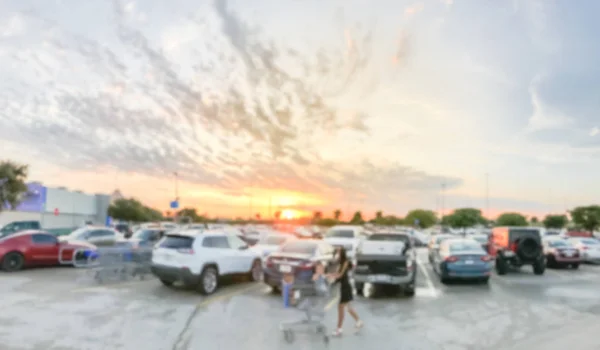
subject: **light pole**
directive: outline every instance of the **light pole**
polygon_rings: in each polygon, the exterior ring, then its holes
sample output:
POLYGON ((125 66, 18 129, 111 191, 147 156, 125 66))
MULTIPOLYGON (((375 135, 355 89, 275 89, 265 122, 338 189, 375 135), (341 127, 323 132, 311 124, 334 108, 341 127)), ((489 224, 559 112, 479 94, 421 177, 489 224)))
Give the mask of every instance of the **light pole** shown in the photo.
POLYGON ((486 173, 485 176, 485 199, 486 215, 488 218, 489 219, 490 218, 490 214, 489 209, 490 211, 489 194, 489 173, 486 173))
POLYGON ((176 172, 174 172, 175 180, 175 200, 178 201, 179 201, 179 194, 178 177, 178 173, 176 172))
POLYGON ((441 218, 445 217, 444 216, 445 208, 445 191, 446 185, 444 181, 441 186, 441 218))

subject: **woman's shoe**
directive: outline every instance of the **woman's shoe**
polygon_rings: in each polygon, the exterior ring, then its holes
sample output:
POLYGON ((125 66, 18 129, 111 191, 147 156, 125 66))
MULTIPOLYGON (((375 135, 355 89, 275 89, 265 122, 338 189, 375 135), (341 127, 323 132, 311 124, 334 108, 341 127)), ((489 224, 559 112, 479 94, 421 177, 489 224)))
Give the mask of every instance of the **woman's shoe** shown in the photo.
POLYGON ((342 336, 343 333, 341 328, 339 328, 335 330, 332 334, 333 337, 338 337, 342 336))
POLYGON ((363 322, 360 320, 356 322, 355 327, 355 331, 358 332, 363 326, 363 322))

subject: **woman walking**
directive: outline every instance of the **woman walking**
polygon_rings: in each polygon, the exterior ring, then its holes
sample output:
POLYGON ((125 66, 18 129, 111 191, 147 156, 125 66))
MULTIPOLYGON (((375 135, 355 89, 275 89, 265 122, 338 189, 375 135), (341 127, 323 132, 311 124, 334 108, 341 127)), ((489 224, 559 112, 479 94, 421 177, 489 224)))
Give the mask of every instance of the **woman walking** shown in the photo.
POLYGON ((341 336, 345 313, 346 309, 356 322, 355 328, 358 330, 364 325, 356 312, 350 304, 353 299, 353 290, 349 280, 348 274, 350 269, 350 262, 347 257, 346 250, 341 246, 337 251, 339 267, 337 273, 331 275, 331 277, 335 279, 335 283, 340 283, 340 299, 338 307, 338 321, 336 330, 333 333, 334 336, 341 336))

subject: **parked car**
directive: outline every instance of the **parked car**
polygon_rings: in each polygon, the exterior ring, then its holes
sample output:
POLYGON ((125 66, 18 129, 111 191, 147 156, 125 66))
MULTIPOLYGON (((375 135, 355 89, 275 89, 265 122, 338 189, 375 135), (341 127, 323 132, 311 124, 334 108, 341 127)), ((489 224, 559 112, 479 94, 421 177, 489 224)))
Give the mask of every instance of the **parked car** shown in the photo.
POLYGON ((574 247, 578 249, 581 255, 582 262, 595 263, 600 263, 600 241, 594 238, 590 238, 572 237, 567 240, 572 243, 574 247))
POLYGON ((435 255, 436 255, 440 245, 444 240, 450 239, 455 237, 454 235, 445 233, 443 234, 433 235, 430 239, 430 240, 427 246, 428 246, 428 258, 430 263, 433 263, 433 259, 435 255))
POLYGON ((335 258, 335 248, 330 244, 321 240, 298 239, 286 242, 279 249, 268 256, 265 262, 264 274, 263 281, 272 288, 273 292, 279 292, 283 275, 288 274, 294 275, 296 282, 303 283, 310 283, 316 263, 319 262, 325 266, 326 272, 330 273, 336 271, 337 266, 335 258))
POLYGON ((354 256, 355 250, 359 243, 360 239, 366 236, 365 230, 362 226, 346 225, 339 225, 331 227, 323 236, 323 240, 329 243, 335 247, 343 247, 346 249, 348 258, 352 258, 354 256))
POLYGON ((129 246, 134 249, 142 247, 151 247, 159 241, 164 236, 165 232, 163 229, 158 229, 154 228, 150 229, 146 229, 142 228, 134 232, 129 239, 122 239, 118 240, 118 243, 129 246))
POLYGON ((37 230, 26 230, 0 239, 0 265, 4 271, 11 272, 20 270, 26 267, 39 266, 51 266, 72 263, 74 259, 74 252, 78 251, 96 251, 96 246, 85 242, 63 242, 58 240, 57 237, 45 231, 37 230))
POLYGON ((405 295, 414 296, 415 292, 416 276, 416 256, 413 246, 413 239, 408 233, 378 232, 370 235, 361 241, 356 251, 355 264, 356 266, 353 275, 356 290, 361 295, 365 283, 370 283, 375 286, 381 285, 396 286, 402 290, 405 295))
POLYGON ((532 265, 534 274, 539 275, 544 274, 546 265, 540 230, 538 228, 522 227, 493 227, 490 245, 490 254, 495 257, 495 265, 498 275, 505 275, 509 268, 519 268, 525 265, 532 265))
POLYGON ((124 239, 124 236, 119 232, 111 228, 99 226, 86 226, 76 230, 65 236, 59 237, 59 240, 68 242, 71 241, 84 241, 92 244, 96 246, 114 246, 119 240, 124 239))
POLYGON ((484 250, 484 251, 489 252, 489 236, 486 234, 473 234, 467 237, 474 240, 480 244, 484 250))
POLYGON ((279 249, 282 245, 291 240, 296 239, 295 236, 287 234, 273 234, 269 234, 264 236, 254 245, 250 248, 257 251, 264 260, 271 254, 279 249))
POLYGON ((243 274, 255 281, 260 280, 262 273, 262 266, 259 254, 249 248, 247 244, 235 234, 230 233, 219 230, 201 232, 193 231, 176 231, 168 233, 157 244, 153 251, 151 271, 165 286, 170 286, 177 282, 182 282, 186 285, 195 288, 204 295, 212 294, 218 289, 220 276, 243 274))
POLYGON ((543 245, 544 253, 546 257, 546 265, 549 267, 565 267, 570 266, 577 270, 582 260, 579 251, 572 243, 565 239, 559 238, 549 238, 544 240, 543 245))
POLYGON ((433 258, 433 269, 439 276, 442 284, 454 279, 476 279, 486 283, 488 282, 493 268, 493 258, 485 252, 479 243, 471 239, 465 238, 455 238, 443 241, 433 258))
POLYGON ((29 230, 41 230, 41 223, 38 221, 32 220, 34 221, 14 221, 7 224, 0 228, 0 238, 8 236, 22 231, 29 230))
POLYGON ((116 223, 113 228, 118 232, 119 232, 126 238, 130 238, 133 232, 130 227, 129 224, 125 223, 116 223))

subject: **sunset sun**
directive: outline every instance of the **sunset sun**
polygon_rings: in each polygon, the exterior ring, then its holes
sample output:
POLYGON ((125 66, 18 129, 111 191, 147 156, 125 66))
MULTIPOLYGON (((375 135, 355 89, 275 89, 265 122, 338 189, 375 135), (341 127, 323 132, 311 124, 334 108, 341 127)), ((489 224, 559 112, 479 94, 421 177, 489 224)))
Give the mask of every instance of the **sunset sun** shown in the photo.
POLYGON ((297 216, 296 215, 294 211, 289 209, 286 209, 282 211, 282 218, 287 219, 293 219, 297 216))

